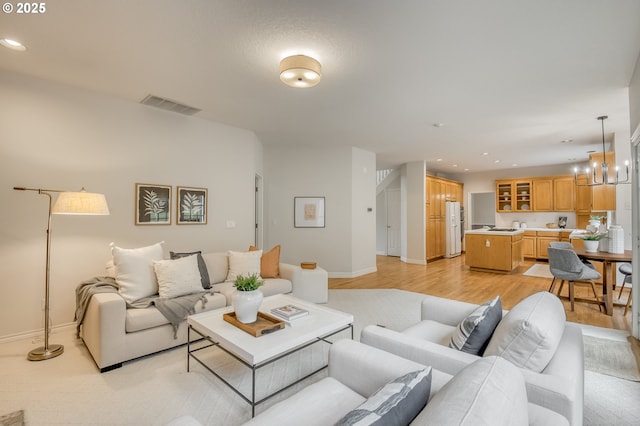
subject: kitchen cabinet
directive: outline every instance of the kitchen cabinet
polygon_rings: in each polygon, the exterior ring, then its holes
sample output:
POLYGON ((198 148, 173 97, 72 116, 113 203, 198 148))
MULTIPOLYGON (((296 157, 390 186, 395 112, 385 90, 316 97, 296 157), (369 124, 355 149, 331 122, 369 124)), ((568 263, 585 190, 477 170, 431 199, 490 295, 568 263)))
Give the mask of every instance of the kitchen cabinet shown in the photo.
MULTIPOLYGON (((591 187, 591 211, 599 211, 616 210, 616 185, 598 185, 591 187)), ((589 155, 591 167, 593 167, 594 162, 598 164, 596 168, 596 179, 600 181, 602 180, 601 169, 601 165, 605 157, 603 153, 594 153, 589 155)), ((608 165, 609 175, 611 178, 615 178, 615 154, 609 151, 606 155, 606 161, 608 165)))
POLYGON ((562 241, 569 242, 569 235, 573 232, 569 230, 551 229, 548 231, 538 231, 528 230, 524 232, 523 239, 523 258, 544 259, 548 259, 548 254, 547 250, 551 242, 555 242, 562 241))
POLYGON ((575 211, 575 177, 570 175, 569 176, 559 177, 554 177, 553 182, 553 199, 554 211, 559 212, 565 211, 567 212, 571 212, 575 211))
POLYGON ((426 222, 425 226, 426 234, 426 260, 430 260, 443 257, 446 251, 445 228, 446 222, 445 218, 446 208, 446 201, 456 201, 462 203, 463 184, 461 183, 442 178, 431 176, 425 176, 426 200, 426 222))
POLYGON ((546 179, 537 179, 533 180, 532 190, 533 202, 533 210, 537 212, 548 211, 553 211, 553 179, 550 178, 546 179))
POLYGON ((536 231, 525 231, 523 235, 522 250, 524 258, 536 258, 536 231))
POLYGON ((514 212, 527 211, 531 210, 531 180, 496 180, 496 210, 500 212, 514 212))
POLYGON ((560 212, 565 211, 570 212, 575 211, 575 184, 573 175, 554 176, 516 179, 512 180, 496 180, 496 212, 523 212, 527 211, 540 212, 560 212))
POLYGON ((465 262, 471 269, 507 273, 518 267, 523 260, 522 251, 522 246, 523 238, 522 232, 512 235, 512 233, 502 233, 487 231, 468 231, 465 235, 465 243, 466 249, 465 262))
POLYGON ((575 210, 577 215, 590 215, 591 209, 592 187, 588 186, 582 186, 588 183, 586 174, 579 174, 576 179, 575 198, 575 210))

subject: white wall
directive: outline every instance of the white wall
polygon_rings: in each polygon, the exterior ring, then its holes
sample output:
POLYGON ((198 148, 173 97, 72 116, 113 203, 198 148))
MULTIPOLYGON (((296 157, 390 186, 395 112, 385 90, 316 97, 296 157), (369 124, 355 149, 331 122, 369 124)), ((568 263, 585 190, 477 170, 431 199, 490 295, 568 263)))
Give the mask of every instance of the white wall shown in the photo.
POLYGON ((0 338, 41 329, 43 322, 41 307, 44 289, 47 198, 34 192, 13 191, 12 186, 76 190, 84 185, 88 191, 105 193, 112 215, 103 217, 53 216, 51 271, 51 318, 54 326, 73 322, 75 306, 75 288, 80 281, 103 273, 105 263, 110 257, 108 245, 111 241, 124 247, 136 247, 164 240, 169 251, 246 249, 254 241, 254 175, 262 172, 262 148, 254 133, 89 92, 10 73, 0 72, 0 196, 2 200, 0 207, 0 338), (134 188, 136 182, 173 185, 193 186, 208 188, 209 210, 208 225, 134 226, 134 188), (226 229, 227 219, 237 223, 235 229, 226 229))
POLYGON ((360 208, 375 207, 375 159, 372 154, 349 147, 270 146, 265 151, 265 197, 268 203, 265 207, 266 237, 265 249, 280 243, 282 261, 296 264, 302 261, 313 261, 328 271, 331 277, 352 277, 375 269, 375 214, 363 213, 360 208), (294 200, 295 196, 325 196, 325 228, 294 228, 294 200), (362 227, 354 228, 355 219, 363 220, 362 227), (355 174, 363 174, 357 179, 353 178, 355 174), (362 172, 367 167, 367 173, 362 172))
POLYGON ((402 260, 408 263, 422 264, 426 264, 426 199, 425 176, 425 164, 422 160, 421 162, 412 162, 404 164, 402 170, 401 190, 402 206, 404 210, 401 212, 402 222, 402 233, 403 245, 401 256, 402 260))

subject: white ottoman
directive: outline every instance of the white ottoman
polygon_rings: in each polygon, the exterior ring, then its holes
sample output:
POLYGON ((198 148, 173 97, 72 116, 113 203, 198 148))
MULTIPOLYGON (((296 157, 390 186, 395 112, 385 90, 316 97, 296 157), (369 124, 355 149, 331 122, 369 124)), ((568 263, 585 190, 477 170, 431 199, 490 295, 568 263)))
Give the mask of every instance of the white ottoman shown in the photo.
POLYGON ((304 300, 316 303, 328 303, 328 272, 318 266, 314 269, 304 269, 297 266, 292 280, 292 295, 304 300))

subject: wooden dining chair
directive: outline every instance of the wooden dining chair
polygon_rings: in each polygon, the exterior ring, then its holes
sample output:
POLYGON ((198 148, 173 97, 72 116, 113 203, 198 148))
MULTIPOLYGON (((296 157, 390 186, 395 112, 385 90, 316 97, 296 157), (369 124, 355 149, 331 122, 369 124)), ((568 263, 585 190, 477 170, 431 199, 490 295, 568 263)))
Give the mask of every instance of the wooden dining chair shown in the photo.
MULTIPOLYGON (((618 269, 625 277, 620 287, 620 291, 617 299, 620 299, 623 290, 626 284, 631 284, 632 280, 632 276, 633 272, 631 263, 622 263, 618 269)), ((628 298, 625 307, 623 316, 626 316, 629 308, 632 297, 632 287, 630 287, 628 298)))

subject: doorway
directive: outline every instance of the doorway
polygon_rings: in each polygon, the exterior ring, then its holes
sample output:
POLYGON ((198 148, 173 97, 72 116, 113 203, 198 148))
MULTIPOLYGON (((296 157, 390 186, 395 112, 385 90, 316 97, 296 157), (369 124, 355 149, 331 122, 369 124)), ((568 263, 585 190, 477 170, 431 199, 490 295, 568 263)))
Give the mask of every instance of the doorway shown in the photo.
POLYGON ((401 256, 401 192, 399 188, 385 189, 386 195, 387 231, 387 256, 401 256))

